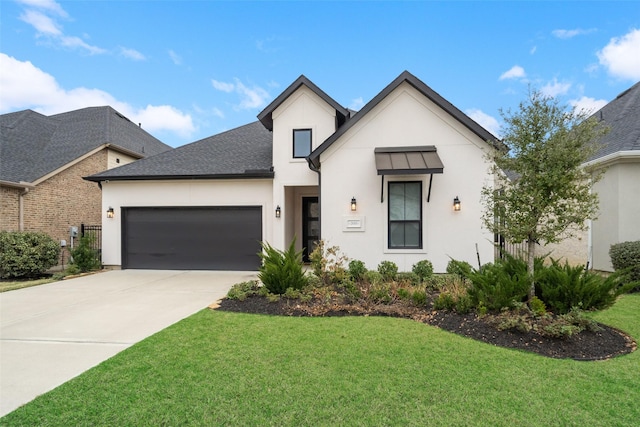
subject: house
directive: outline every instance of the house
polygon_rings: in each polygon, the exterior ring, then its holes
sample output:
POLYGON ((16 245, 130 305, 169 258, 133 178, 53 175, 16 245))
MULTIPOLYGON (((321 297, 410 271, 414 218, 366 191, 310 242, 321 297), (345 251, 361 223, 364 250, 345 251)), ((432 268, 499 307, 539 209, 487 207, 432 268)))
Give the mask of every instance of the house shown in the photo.
POLYGON ((602 139, 602 149, 585 165, 598 169, 605 168, 604 177, 592 187, 599 197, 599 217, 591 222, 589 239, 592 267, 597 270, 613 271, 609 255, 610 246, 619 242, 640 240, 640 81, 619 95, 592 116, 609 126, 609 131, 602 139))
POLYGON ((395 261, 401 271, 410 271, 414 263, 428 258, 437 272, 445 270, 450 257, 474 263, 493 261, 493 235, 481 227, 481 187, 494 184, 484 154, 499 147, 495 137, 406 70, 356 113, 342 106, 303 75, 299 77, 258 115, 258 121, 133 163, 85 178, 101 184, 103 197, 103 263, 124 268, 209 269, 256 270, 259 266, 260 242, 265 241, 277 248, 285 249, 294 238, 306 259, 319 238, 338 248, 350 258, 362 260, 372 270, 383 260, 395 261), (113 208, 114 218, 106 218, 105 213, 113 208))
POLYGON ((80 228, 81 224, 100 225, 102 217, 101 191, 96 185, 81 178, 151 155, 172 149, 110 107, 92 107, 54 115, 46 116, 31 110, 26 110, 0 115, 0 231, 38 231, 47 233, 56 240, 65 240, 70 244, 70 227, 80 228))

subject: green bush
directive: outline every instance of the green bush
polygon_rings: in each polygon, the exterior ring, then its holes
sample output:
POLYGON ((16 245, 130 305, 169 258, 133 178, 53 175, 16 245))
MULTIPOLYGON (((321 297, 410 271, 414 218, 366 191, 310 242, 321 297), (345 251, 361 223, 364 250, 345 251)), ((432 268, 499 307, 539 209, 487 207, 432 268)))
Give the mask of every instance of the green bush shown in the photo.
POLYGON ((630 281, 640 281, 640 241, 630 241, 611 245, 609 252, 610 258, 615 271, 626 270, 628 271, 630 281))
POLYGON ((421 281, 418 275, 412 272, 399 272, 396 276, 396 281, 401 284, 409 285, 413 286, 417 285, 421 283, 421 281))
POLYGON ((398 267, 394 262, 390 261, 382 261, 378 266, 377 270, 385 281, 391 281, 395 280, 398 272, 398 267))
POLYGON ((31 232, 8 232, 4 231, 0 233, 0 278, 6 279, 11 278, 34 278, 39 276, 47 270, 57 264, 60 252, 60 247, 58 242, 49 236, 43 233, 31 232))
POLYGON ((317 243, 315 248, 309 256, 310 263, 314 274, 326 285, 334 284, 338 284, 343 280, 347 279, 349 274, 344 265, 349 259, 341 252, 339 246, 328 246, 324 240, 321 240, 317 243))
POLYGON ((542 301, 556 314, 566 314, 574 307, 578 307, 584 310, 603 309, 611 306, 619 295, 629 291, 633 284, 623 284, 624 275, 620 273, 615 273, 606 278, 596 273, 585 270, 584 266, 571 266, 566 262, 562 265, 552 258, 552 265, 542 268, 536 276, 536 292, 542 301))
POLYGON ((468 262, 451 259, 448 263, 445 271, 449 274, 455 274, 459 276, 464 278, 468 278, 470 273, 473 271, 473 267, 468 262))
POLYGON ((302 260, 302 251, 296 253, 295 246, 295 237, 285 252, 281 251, 274 248, 267 243, 262 243, 263 251, 258 254, 262 260, 262 264, 259 270, 258 277, 269 291, 273 294, 282 295, 290 288, 297 290, 302 289, 307 283, 307 278, 304 274, 302 260))
POLYGON ((353 260, 349 262, 348 267, 349 274, 352 280, 357 281, 361 281, 364 277, 365 273, 368 271, 363 261, 357 260, 353 260))
POLYGON ((412 266, 412 272, 418 276, 421 282, 423 282, 429 278, 433 275, 433 267, 432 263, 428 260, 422 260, 412 266))
POLYGON ((512 307, 517 303, 522 302, 526 299, 531 283, 527 273, 527 263, 513 257, 508 257, 504 260, 493 264, 485 264, 479 271, 473 271, 469 274, 469 278, 472 284, 468 292, 475 306, 482 306, 491 311, 499 311, 504 308, 508 308, 512 307))
POLYGON ((426 292, 423 290, 415 290, 411 295, 411 299, 413 304, 420 307, 422 306, 426 306, 428 301, 426 292))
POLYGON ((100 269, 102 266, 98 251, 96 251, 92 246, 95 238, 92 234, 87 234, 79 239, 79 244, 73 249, 71 249, 71 255, 73 260, 73 264, 79 268, 81 272, 86 272, 100 269))
POLYGON ((373 270, 368 270, 364 275, 364 279, 366 283, 371 284, 371 285, 380 283, 384 280, 383 279, 382 275, 377 271, 373 270))
POLYGON ((259 289, 258 282, 254 280, 250 281, 247 281, 235 284, 232 286, 227 295, 228 299, 243 301, 249 296, 257 294, 259 289))

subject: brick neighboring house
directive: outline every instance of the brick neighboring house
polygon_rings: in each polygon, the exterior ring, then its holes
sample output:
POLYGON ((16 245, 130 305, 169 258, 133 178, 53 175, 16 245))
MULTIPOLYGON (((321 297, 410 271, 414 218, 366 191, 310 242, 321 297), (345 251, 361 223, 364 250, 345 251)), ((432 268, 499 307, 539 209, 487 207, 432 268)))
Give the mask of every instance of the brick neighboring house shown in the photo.
POLYGON ((0 231, 34 231, 45 232, 55 239, 70 241, 69 233, 71 225, 80 228, 81 224, 100 225, 104 214, 101 199, 101 190, 95 183, 87 182, 81 178, 148 156, 170 150, 169 146, 161 142, 112 108, 105 106, 87 108, 49 116, 28 110, 0 115, 0 231))

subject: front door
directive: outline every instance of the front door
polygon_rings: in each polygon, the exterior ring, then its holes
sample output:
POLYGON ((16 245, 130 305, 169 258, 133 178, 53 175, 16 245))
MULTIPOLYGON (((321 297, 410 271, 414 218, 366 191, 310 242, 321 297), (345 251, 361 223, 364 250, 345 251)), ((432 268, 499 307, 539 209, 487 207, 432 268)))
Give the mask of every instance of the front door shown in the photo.
POLYGON ((303 262, 309 262, 309 254, 313 251, 320 236, 319 206, 318 197, 303 197, 302 201, 303 209, 303 221, 302 223, 303 231, 303 262))

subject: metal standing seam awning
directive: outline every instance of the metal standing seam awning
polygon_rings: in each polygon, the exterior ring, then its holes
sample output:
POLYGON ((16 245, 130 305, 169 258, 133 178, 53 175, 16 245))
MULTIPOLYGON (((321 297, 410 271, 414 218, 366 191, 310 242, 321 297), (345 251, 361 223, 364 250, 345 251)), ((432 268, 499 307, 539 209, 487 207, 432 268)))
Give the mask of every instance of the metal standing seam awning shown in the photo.
POLYGON ((384 188, 384 175, 393 175, 430 174, 430 179, 427 200, 429 203, 430 197, 433 174, 438 173, 443 173, 444 166, 438 154, 435 146, 415 146, 411 147, 378 147, 374 150, 376 166, 378 174, 382 176, 381 202, 383 202, 384 188))

